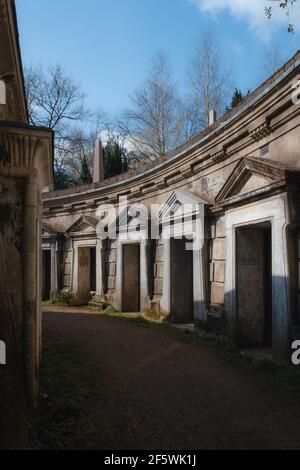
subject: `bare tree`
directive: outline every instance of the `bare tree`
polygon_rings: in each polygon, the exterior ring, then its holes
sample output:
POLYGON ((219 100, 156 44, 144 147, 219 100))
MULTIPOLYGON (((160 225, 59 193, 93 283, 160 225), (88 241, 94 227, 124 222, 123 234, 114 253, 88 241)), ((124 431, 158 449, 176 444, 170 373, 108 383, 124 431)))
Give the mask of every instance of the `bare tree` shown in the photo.
POLYGON ((30 120, 33 125, 44 126, 59 131, 68 123, 81 121, 88 118, 89 114, 84 104, 84 95, 79 85, 74 82, 72 78, 65 73, 61 65, 49 66, 45 69, 43 66, 31 66, 25 69, 26 94, 28 103, 30 120))
POLYGON ((69 76, 66 73, 60 65, 50 65, 45 68, 41 65, 37 66, 32 65, 25 69, 25 80, 29 114, 31 124, 46 127, 55 131, 55 143, 54 164, 55 174, 64 174, 68 180, 68 185, 76 181, 76 177, 81 171, 81 160, 83 155, 90 152, 91 142, 91 136, 84 130, 79 128, 79 124, 91 116, 84 103, 84 95, 80 86, 69 76))
POLYGON ((81 174, 83 166, 86 163, 91 175, 93 170, 94 143, 98 133, 94 130, 88 130, 77 126, 69 130, 68 136, 64 138, 64 140, 59 142, 57 148, 57 166, 67 169, 74 182, 80 182, 81 174))
POLYGON ((132 107, 124 112, 118 126, 122 133, 133 148, 135 154, 139 155, 141 159, 144 158, 157 159, 164 156, 170 149, 176 145, 180 137, 180 124, 178 116, 178 109, 179 101, 177 95, 176 85, 173 80, 172 73, 168 58, 163 53, 159 53, 154 58, 149 75, 143 84, 130 96, 132 107))
POLYGON ((220 49, 214 37, 210 31, 206 31, 200 37, 196 45, 195 52, 193 57, 187 74, 188 94, 182 103, 182 118, 184 122, 184 137, 187 139, 193 136, 204 128, 208 127, 209 121, 209 114, 210 110, 215 109, 218 115, 224 112, 228 96, 231 96, 233 91, 231 75, 229 68, 225 66, 220 49))

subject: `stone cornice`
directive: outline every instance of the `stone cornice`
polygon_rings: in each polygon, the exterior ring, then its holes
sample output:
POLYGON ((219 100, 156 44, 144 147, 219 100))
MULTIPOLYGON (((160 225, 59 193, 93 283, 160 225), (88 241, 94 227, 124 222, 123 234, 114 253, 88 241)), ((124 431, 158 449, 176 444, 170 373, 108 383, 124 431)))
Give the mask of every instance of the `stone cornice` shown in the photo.
POLYGON ((253 99, 249 101, 227 120, 221 122, 215 127, 200 135, 198 142, 194 139, 178 149, 173 155, 143 172, 133 175, 122 175, 122 180, 110 181, 103 185, 97 187, 91 186, 49 194, 44 195, 44 206, 46 210, 67 204, 73 201, 87 200, 97 198, 100 202, 109 196, 109 202, 117 201, 126 188, 131 198, 149 195, 150 198, 155 193, 178 184, 182 185, 185 180, 198 174, 210 167, 215 166, 235 155, 238 149, 249 153, 249 146, 253 152, 253 143, 270 134, 273 129, 271 120, 273 116, 278 116, 287 106, 291 108, 290 119, 299 114, 298 108, 293 106, 289 97, 292 81, 300 66, 299 56, 297 62, 293 63, 284 73, 271 83, 263 88, 261 94, 256 93, 253 99), (286 78, 290 73, 289 82, 286 78))

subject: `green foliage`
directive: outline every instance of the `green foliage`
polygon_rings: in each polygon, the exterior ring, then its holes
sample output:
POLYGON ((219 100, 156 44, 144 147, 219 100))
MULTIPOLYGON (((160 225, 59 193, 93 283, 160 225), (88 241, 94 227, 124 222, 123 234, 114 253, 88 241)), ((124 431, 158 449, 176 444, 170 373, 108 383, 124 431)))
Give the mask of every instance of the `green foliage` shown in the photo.
POLYGON ((72 294, 68 292, 58 292, 51 300, 46 303, 49 305, 61 305, 63 306, 74 305, 75 302, 73 294, 72 294))
MULTIPOLYGON (((295 4, 297 0, 276 0, 273 2, 278 4, 276 5, 283 10, 284 10, 286 15, 289 21, 290 15, 290 8, 295 4)), ((272 17, 273 12, 274 8, 273 6, 268 6, 270 7, 265 7, 265 13, 268 19, 271 19, 272 17)), ((294 25, 290 23, 289 22, 287 30, 289 34, 294 34, 294 25)))
POLYGON ((117 312, 116 308, 112 305, 110 305, 103 311, 108 314, 112 314, 117 313, 117 312))
POLYGON ((232 98, 231 105, 231 109, 240 104, 243 99, 243 95, 241 91, 242 90, 240 90, 236 88, 234 94, 232 98))
POLYGON ((128 170, 128 154, 127 150, 114 140, 109 140, 103 150, 104 170, 105 178, 109 178, 120 174, 128 170))
MULTIPOLYGON (((239 88, 235 88, 234 94, 233 94, 230 107, 227 107, 226 110, 228 112, 234 108, 242 102, 244 98, 244 96, 239 88)), ((247 97, 250 93, 250 90, 249 90, 246 95, 247 97)))
POLYGON ((55 168, 53 177, 54 181, 54 190, 59 190, 66 189, 72 187, 75 183, 74 179, 70 173, 64 168, 55 168))

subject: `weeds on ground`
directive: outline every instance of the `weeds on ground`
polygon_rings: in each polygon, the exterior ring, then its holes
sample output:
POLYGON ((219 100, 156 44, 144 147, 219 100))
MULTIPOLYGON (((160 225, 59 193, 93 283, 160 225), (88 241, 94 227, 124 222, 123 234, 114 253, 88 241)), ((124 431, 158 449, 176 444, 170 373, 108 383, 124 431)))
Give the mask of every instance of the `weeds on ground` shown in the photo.
POLYGON ((45 301, 43 303, 44 305, 65 306, 71 306, 75 304, 75 300, 73 294, 68 292, 59 292, 55 294, 51 300, 45 301))
POLYGON ((91 388, 92 374, 82 356, 80 351, 73 347, 67 347, 63 346, 53 338, 47 338, 47 346, 44 350, 40 373, 40 390, 37 409, 31 423, 30 449, 73 449, 80 445, 80 432, 79 428, 80 418, 83 412, 85 399, 89 396, 91 388))

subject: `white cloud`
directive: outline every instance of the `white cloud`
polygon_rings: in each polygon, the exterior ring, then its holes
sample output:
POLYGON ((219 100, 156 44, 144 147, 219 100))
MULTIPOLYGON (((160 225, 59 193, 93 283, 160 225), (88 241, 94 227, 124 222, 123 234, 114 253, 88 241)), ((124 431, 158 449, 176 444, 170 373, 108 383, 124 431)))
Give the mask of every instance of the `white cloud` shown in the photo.
MULTIPOLYGON (((283 10, 278 8, 279 2, 276 2, 268 0, 190 0, 190 2, 197 5, 200 11, 214 15, 227 10, 232 15, 239 20, 243 20, 247 21, 249 28, 258 33, 262 39, 268 40, 275 29, 285 24, 287 25, 289 21, 283 10), (273 13, 272 20, 268 21, 264 10, 266 6, 273 6, 273 13)), ((291 12, 291 23, 295 18, 295 14, 299 12, 299 7, 294 6, 291 12)))

